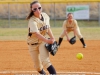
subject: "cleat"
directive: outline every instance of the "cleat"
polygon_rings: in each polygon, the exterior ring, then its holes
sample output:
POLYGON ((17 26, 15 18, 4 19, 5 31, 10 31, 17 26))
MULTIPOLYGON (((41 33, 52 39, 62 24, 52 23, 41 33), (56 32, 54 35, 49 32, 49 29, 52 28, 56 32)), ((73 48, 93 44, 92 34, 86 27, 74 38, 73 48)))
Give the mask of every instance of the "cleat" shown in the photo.
POLYGON ((84 45, 83 48, 86 48, 88 46, 84 45))

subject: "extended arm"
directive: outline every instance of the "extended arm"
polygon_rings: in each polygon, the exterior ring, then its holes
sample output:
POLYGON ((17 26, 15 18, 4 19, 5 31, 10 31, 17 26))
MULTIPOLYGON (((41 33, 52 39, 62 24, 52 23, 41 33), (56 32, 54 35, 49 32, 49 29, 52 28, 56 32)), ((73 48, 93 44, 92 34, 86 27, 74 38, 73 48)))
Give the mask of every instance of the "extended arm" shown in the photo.
POLYGON ((38 39, 48 43, 51 44, 54 42, 52 39, 48 39, 46 38, 38 32, 35 32, 35 34, 38 39))
POLYGON ((52 41, 53 41, 54 43, 55 39, 52 32, 50 28, 49 28, 47 33, 52 41))
POLYGON ((68 36, 68 34, 66 30, 64 30, 65 35, 67 39, 68 42, 70 39, 68 36))

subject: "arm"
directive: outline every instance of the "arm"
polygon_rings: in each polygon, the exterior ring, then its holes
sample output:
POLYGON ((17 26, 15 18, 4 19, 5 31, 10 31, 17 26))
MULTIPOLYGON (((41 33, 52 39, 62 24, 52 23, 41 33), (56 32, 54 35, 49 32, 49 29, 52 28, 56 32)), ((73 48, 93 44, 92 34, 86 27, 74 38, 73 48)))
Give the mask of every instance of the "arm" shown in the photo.
POLYGON ((38 32, 35 32, 35 34, 38 39, 48 43, 51 44, 54 42, 52 39, 47 39, 42 35, 38 32))
POLYGON ((52 32, 50 28, 49 28, 47 33, 52 41, 53 41, 54 43, 55 39, 52 32))
POLYGON ((53 34, 50 28, 48 30, 48 32, 47 32, 51 39, 55 39, 54 38, 53 34))
POLYGON ((64 21, 63 24, 63 30, 65 31, 63 31, 67 39, 68 42, 70 39, 68 36, 66 25, 66 21, 64 21))
POLYGON ((51 40, 55 41, 53 34, 50 27, 50 17, 47 15, 46 20, 46 25, 48 25, 49 27, 47 33, 49 35, 50 39, 53 39, 51 40))
POLYGON ((74 22, 75 23, 74 26, 75 24, 74 31, 74 36, 78 35, 77 34, 77 29, 79 28, 78 25, 77 21, 75 19, 74 22))
POLYGON ((76 36, 76 29, 74 29, 74 36, 76 36))
POLYGON ((66 30, 64 30, 65 35, 67 39, 68 42, 70 39, 68 36, 68 34, 66 30))

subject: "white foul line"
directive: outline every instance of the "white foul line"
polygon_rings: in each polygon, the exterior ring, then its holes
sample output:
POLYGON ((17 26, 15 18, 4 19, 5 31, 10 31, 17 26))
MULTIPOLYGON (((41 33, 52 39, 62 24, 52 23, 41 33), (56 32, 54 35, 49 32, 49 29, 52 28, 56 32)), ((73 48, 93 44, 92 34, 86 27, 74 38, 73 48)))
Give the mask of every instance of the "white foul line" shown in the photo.
MULTIPOLYGON (((88 74, 95 75, 93 74, 97 75, 100 75, 100 72, 56 72, 59 74, 88 74)), ((36 71, 0 71, 0 74, 5 74, 12 73, 16 74, 17 73, 39 73, 36 71)))

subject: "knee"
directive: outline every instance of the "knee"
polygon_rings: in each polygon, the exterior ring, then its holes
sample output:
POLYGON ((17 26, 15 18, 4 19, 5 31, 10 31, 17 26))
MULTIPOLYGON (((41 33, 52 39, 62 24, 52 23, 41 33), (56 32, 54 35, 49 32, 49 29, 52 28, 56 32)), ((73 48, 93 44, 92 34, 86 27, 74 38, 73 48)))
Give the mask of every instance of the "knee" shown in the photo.
POLYGON ((34 67, 37 71, 41 71, 43 68, 42 64, 38 64, 38 63, 34 65, 34 67))
POLYGON ((83 38, 84 37, 80 34, 81 35, 77 35, 79 39, 83 38))
POLYGON ((47 59, 46 59, 42 61, 43 67, 48 68, 51 64, 51 63, 48 57, 47 59))
POLYGON ((49 58, 42 60, 41 63, 37 64, 39 63, 35 63, 35 65, 34 66, 37 71, 40 71, 44 68, 42 67, 48 68, 51 64, 50 60, 49 59, 49 58))

